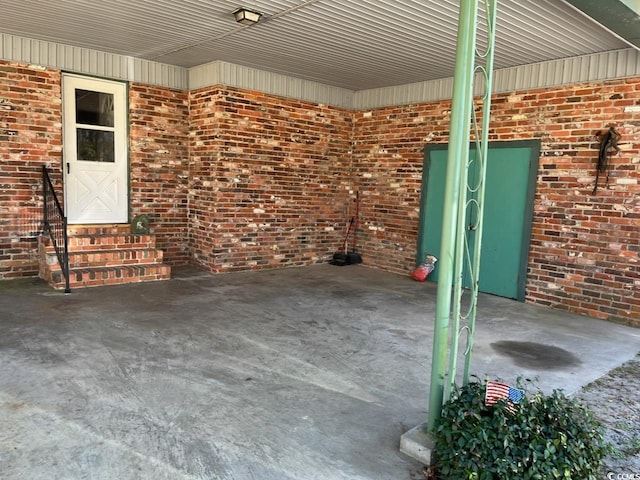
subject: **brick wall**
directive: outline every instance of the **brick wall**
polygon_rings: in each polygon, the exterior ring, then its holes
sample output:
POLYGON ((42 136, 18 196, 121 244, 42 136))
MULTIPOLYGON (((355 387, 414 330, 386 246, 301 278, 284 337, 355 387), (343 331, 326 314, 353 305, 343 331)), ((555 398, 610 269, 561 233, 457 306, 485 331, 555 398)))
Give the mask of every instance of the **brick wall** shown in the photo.
MULTIPOLYGON (((47 164, 62 202, 62 151, 61 71, 15 63, 0 62, 0 279, 37 275, 38 268, 36 252, 37 236, 42 229, 41 166, 47 164)), ((133 83, 129 88, 131 215, 146 213, 150 215, 152 231, 157 234, 157 246, 164 250, 166 261, 174 265, 189 262, 187 205, 189 148, 189 109, 187 92, 133 83)))
POLYGON ((423 148, 427 142, 445 143, 448 139, 450 102, 435 103, 384 108, 372 111, 356 112, 354 116, 354 143, 353 152, 354 178, 361 197, 359 239, 360 249, 363 253, 363 263, 382 269, 405 274, 414 268, 416 251, 423 163, 423 148))
POLYGON ((231 88, 205 88, 191 93, 191 167, 190 208, 193 240, 192 252, 195 262, 215 272, 310 264, 326 261, 329 253, 336 249, 343 234, 349 199, 349 158, 352 130, 351 112, 340 109, 231 88))
MULTIPOLYGON (((447 142, 451 102, 445 101, 356 112, 231 88, 210 87, 189 93, 144 85, 130 86, 132 214, 149 213, 161 247, 174 264, 191 260, 214 272, 322 263, 340 246, 348 217, 353 213, 353 191, 361 190, 361 223, 357 239, 366 265, 407 274, 413 266, 416 246, 424 143, 447 142)), ((542 139, 527 283, 527 301, 640 326, 640 114, 627 107, 640 106, 640 78, 495 95, 491 136, 494 140, 542 139), (597 154, 593 131, 615 122, 623 135, 623 151, 612 159, 609 186, 591 195, 597 154)), ((61 175, 61 108, 59 71, 0 61, 0 278, 36 275, 35 238, 40 226, 40 167, 48 164, 58 185, 61 175)))
MULTIPOLYGON (((625 107, 640 106, 640 78, 521 92, 495 96, 490 137, 494 140, 541 139, 542 144, 526 290, 528 301, 620 322, 640 325, 640 112, 625 111, 625 107), (600 187, 596 195, 592 195, 597 151, 593 131, 609 124, 616 123, 623 136, 623 152, 612 158, 609 188, 600 187)), ((361 237, 365 262, 387 270, 406 273, 413 267, 418 225, 420 182, 424 142, 447 142, 451 106, 449 101, 357 112, 354 117, 354 164, 363 199, 361 237)))
POLYGON ((189 157, 189 109, 187 92, 148 85, 132 84, 129 91, 130 153, 130 195, 131 215, 148 214, 150 219, 150 228, 156 236, 157 246, 164 251, 164 260, 172 265, 189 263, 188 209, 189 157))
POLYGON ((640 78, 518 94, 506 98, 496 111, 496 123, 504 122, 515 131, 497 133, 500 138, 528 135, 539 136, 543 142, 543 155, 541 159, 536 196, 532 243, 530 254, 527 300, 597 317, 640 326, 640 114, 625 111, 625 107, 640 105, 640 78), (597 152, 593 131, 609 124, 616 123, 622 135, 622 153, 611 158, 609 185, 606 189, 601 179, 599 190, 592 196, 597 152))
POLYGON ((41 167, 46 164, 50 169, 54 182, 59 185, 61 177, 61 87, 59 71, 0 61, 0 279, 24 276, 37 276, 38 268, 36 252, 38 235, 42 227, 42 192, 41 167))

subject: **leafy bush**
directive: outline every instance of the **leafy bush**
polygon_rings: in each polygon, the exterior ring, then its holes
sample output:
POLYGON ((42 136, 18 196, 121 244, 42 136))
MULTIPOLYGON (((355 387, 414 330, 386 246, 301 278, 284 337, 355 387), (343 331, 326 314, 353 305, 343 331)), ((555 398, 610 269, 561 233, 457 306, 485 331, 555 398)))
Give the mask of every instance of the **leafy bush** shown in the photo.
POLYGON ((602 467, 602 459, 608 451, 603 439, 603 428, 588 409, 556 390, 550 396, 526 394, 524 399, 510 411, 505 399, 487 408, 484 403, 485 383, 474 382, 456 390, 451 400, 444 405, 440 419, 436 423, 434 430, 436 464, 440 480, 526 480, 533 479, 548 480, 553 479, 596 480, 602 467))

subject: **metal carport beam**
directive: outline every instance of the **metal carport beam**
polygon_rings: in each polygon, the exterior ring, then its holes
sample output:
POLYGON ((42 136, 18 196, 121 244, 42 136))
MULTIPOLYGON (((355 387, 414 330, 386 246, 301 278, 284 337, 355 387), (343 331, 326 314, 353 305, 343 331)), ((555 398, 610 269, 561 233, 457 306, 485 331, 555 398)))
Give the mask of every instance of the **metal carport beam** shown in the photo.
POLYGON ((563 0, 567 3, 571 5, 628 43, 633 47, 640 50, 640 0, 563 0))

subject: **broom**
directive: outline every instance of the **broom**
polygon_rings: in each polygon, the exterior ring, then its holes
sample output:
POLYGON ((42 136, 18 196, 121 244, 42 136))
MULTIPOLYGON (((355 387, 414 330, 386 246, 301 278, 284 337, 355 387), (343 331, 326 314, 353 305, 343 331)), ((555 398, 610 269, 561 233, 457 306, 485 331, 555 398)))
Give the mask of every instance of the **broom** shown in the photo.
POLYGON ((362 261, 361 255, 355 252, 358 220, 359 216, 359 191, 356 194, 356 211, 354 216, 350 219, 345 237, 341 249, 334 253, 330 264, 341 266, 361 263, 362 261), (354 235, 352 247, 352 252, 347 251, 348 242, 352 231, 354 232, 354 235))
POLYGON ((347 260, 348 264, 357 264, 362 263, 362 258, 360 254, 356 252, 357 235, 357 231, 359 222, 359 209, 360 205, 359 194, 359 190, 356 194, 356 205, 355 216, 352 220, 352 224, 353 228, 353 240, 351 252, 347 253, 347 260))
POLYGON ((354 223, 354 217, 352 217, 350 221, 344 241, 341 250, 334 253, 332 259, 330 263, 334 265, 340 266, 349 265, 349 257, 347 253, 347 247, 348 239, 354 223))

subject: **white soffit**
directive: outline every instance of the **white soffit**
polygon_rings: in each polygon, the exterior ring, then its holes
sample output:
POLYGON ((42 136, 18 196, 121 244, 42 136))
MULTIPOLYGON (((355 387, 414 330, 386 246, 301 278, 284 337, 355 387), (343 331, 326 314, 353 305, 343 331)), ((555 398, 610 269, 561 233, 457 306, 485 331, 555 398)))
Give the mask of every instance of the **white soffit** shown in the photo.
MULTIPOLYGON (((110 63, 113 55, 146 62, 143 69, 164 65, 189 68, 218 61, 352 91, 409 84, 447 78, 453 76, 459 0, 243 0, 237 3, 226 0, 72 0, 0 0, 0 33, 86 50, 103 52, 105 58, 97 63, 110 63), (264 12, 264 20, 253 26, 238 26, 230 13, 240 5, 264 12)), ((561 0, 499 0, 495 61, 495 68, 499 69, 623 49, 627 44, 561 0)), ((65 56, 73 54, 65 47, 65 56)))

